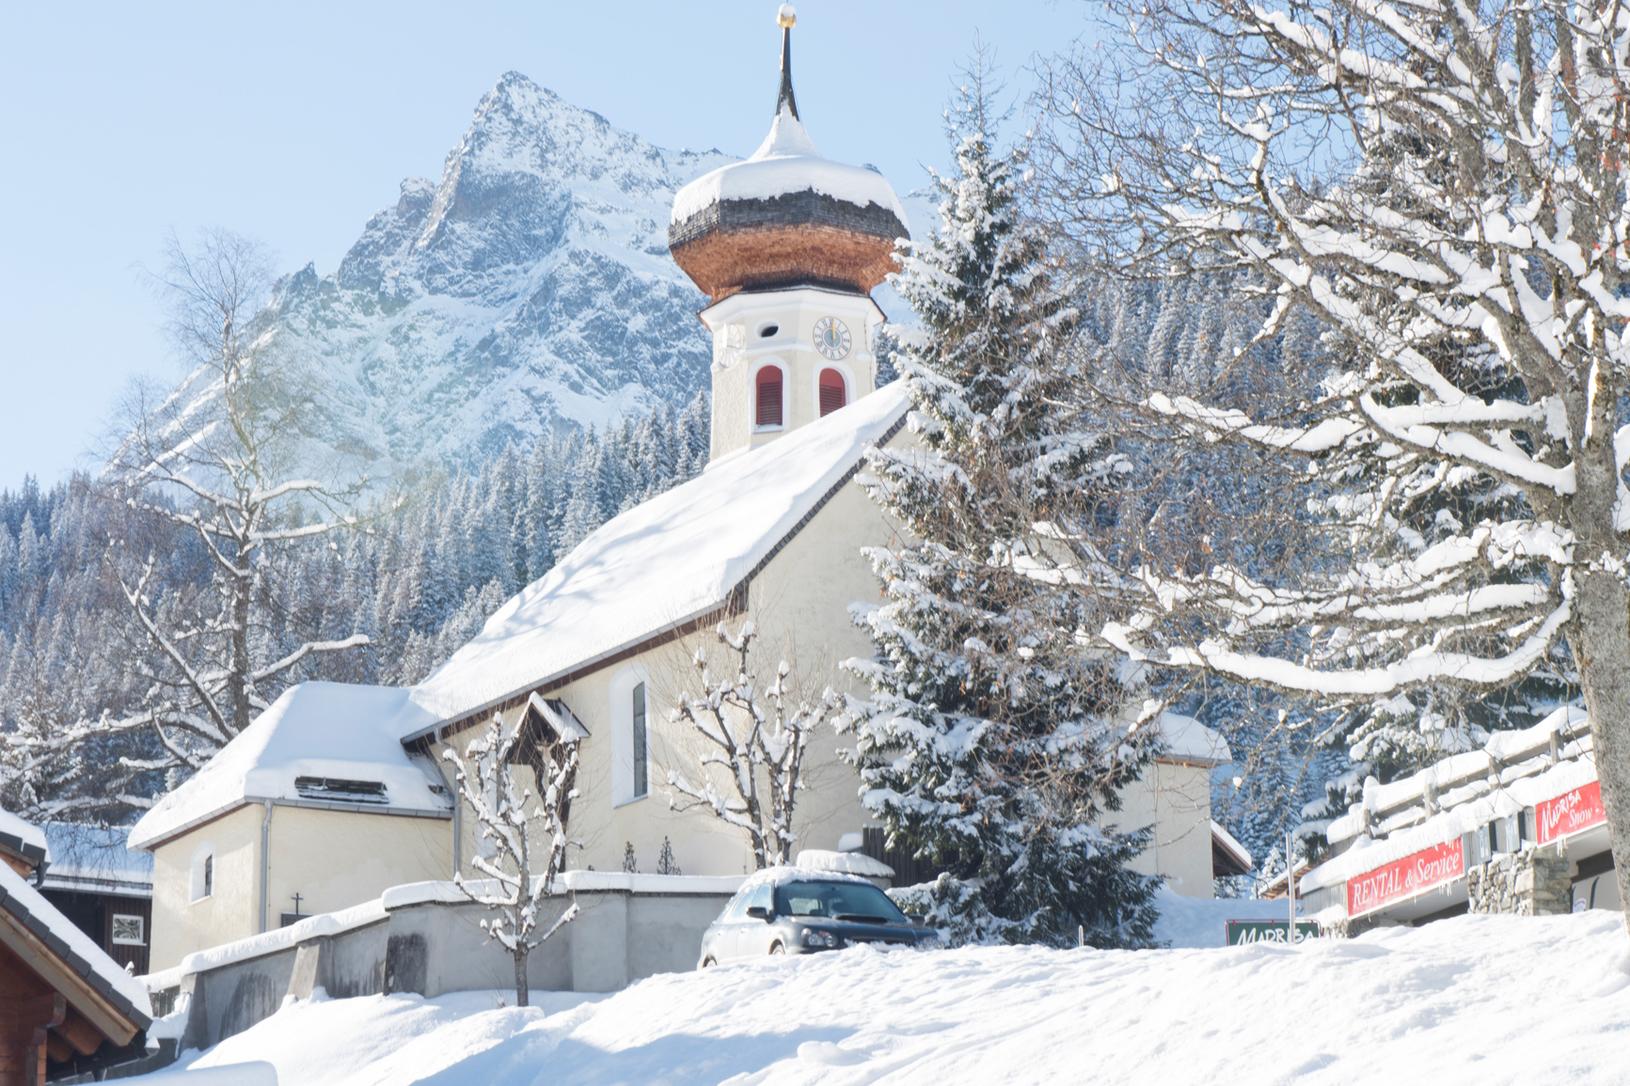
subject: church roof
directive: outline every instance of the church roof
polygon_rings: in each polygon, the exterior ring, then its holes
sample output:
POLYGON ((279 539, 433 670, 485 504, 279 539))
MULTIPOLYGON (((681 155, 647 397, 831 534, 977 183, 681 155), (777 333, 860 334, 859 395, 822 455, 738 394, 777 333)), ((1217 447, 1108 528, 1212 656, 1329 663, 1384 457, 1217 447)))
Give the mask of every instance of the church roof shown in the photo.
POLYGON ((401 732, 431 721, 421 716, 404 688, 309 681, 289 688, 194 776, 161 798, 129 832, 130 847, 149 849, 186 830, 250 802, 272 801, 307 806, 330 806, 446 816, 452 807, 435 770, 401 747, 401 732))
POLYGON ((717 609, 859 464, 866 450, 885 440, 904 419, 908 403, 902 382, 895 382, 771 443, 714 461, 700 476, 617 516, 590 535, 543 577, 513 597, 487 621, 481 632, 411 691, 412 718, 452 722, 594 664, 717 609))
POLYGON ((905 212, 889 182, 874 169, 836 162, 820 155, 803 124, 792 89, 790 66, 791 30, 796 18, 785 4, 777 18, 783 29, 780 83, 771 129, 749 158, 717 168, 681 188, 674 199, 669 230, 670 252, 690 277, 716 301, 742 289, 776 288, 803 283, 824 284, 861 292, 871 291, 893 268, 894 241, 907 235, 905 212))

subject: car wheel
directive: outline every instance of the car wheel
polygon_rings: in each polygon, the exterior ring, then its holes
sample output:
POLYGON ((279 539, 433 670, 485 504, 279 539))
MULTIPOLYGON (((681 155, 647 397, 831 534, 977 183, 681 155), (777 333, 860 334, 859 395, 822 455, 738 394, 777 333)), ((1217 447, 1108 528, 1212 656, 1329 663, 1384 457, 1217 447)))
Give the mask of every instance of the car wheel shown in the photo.
POLYGON ((785 948, 780 942, 772 944, 769 950, 769 955, 785 955, 785 948))
POLYGON ((717 963, 715 959, 710 956, 703 959, 699 967, 705 969, 707 968, 714 967, 717 963))

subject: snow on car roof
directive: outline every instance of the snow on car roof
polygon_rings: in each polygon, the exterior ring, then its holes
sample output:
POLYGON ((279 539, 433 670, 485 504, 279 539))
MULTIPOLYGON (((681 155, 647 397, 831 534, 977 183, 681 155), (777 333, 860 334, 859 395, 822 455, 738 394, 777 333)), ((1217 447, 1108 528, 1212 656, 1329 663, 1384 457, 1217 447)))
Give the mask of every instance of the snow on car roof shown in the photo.
MULTIPOLYGON (((776 547, 904 416, 908 404, 902 382, 896 382, 768 444, 718 459, 699 476, 619 515, 588 536, 542 578, 521 591, 490 617, 480 632, 411 691, 411 714, 431 718, 432 725, 466 716, 566 674, 716 608, 776 547)), ((406 726, 398 734, 411 739, 415 727, 406 726)))
MULTIPOLYGON (((311 778, 339 783, 383 786, 380 809, 446 813, 451 805, 435 777, 403 749, 400 740, 402 726, 418 718, 404 688, 311 681, 291 687, 189 780, 160 799, 130 830, 130 847, 148 849, 183 830, 250 801, 312 802, 311 785, 296 785, 311 778)), ((350 794, 336 791, 334 801, 345 802, 350 794)))
POLYGON ((741 884, 740 890, 754 889, 767 883, 777 887, 793 882, 807 881, 851 882, 876 887, 869 879, 850 873, 819 868, 786 865, 766 868, 752 873, 741 884))

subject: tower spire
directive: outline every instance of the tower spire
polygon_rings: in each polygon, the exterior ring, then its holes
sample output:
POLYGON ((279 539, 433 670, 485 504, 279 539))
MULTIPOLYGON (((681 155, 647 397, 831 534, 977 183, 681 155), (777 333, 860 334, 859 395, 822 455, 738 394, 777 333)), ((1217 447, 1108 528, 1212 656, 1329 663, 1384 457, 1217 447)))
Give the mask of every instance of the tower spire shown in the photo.
POLYGON ((793 118, 799 119, 799 115, 791 79, 791 58, 790 39, 791 31, 796 23, 796 13, 792 4, 783 2, 778 9, 777 22, 783 31, 783 35, 780 65, 780 79, 776 109, 777 116, 785 108, 793 118))

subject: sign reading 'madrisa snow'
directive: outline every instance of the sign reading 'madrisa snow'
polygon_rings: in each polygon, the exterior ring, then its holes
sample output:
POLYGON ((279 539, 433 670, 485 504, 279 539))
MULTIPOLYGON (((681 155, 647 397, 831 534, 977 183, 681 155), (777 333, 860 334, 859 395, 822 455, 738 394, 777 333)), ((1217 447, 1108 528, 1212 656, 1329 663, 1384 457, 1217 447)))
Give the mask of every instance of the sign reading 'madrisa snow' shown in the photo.
POLYGON ((1347 909, 1349 917, 1356 917, 1454 880, 1465 873, 1465 858, 1461 838, 1424 849, 1349 879, 1347 883, 1347 909))
POLYGON ((1594 781, 1535 806, 1536 837, 1539 844, 1543 845, 1569 836, 1605 822, 1605 810, 1599 781, 1594 781))

